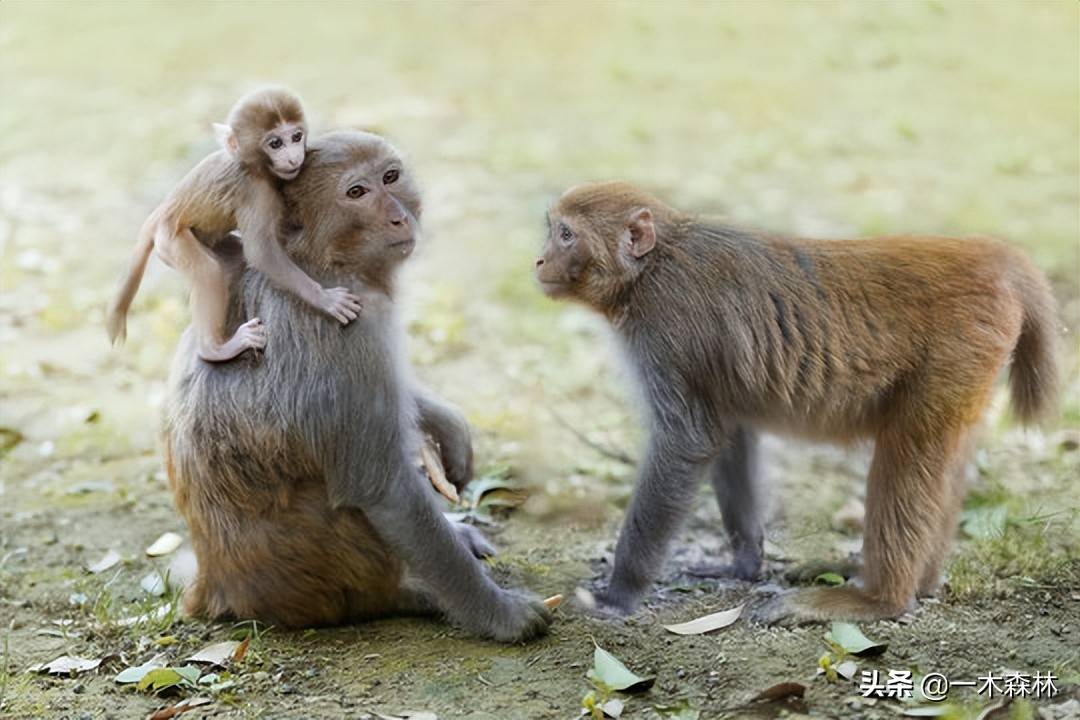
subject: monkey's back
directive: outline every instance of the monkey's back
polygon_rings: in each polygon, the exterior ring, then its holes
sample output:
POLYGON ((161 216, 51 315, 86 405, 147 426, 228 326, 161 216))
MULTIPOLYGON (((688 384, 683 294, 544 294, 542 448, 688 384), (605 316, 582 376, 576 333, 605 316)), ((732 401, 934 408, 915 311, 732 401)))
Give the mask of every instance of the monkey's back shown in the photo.
MULTIPOLYGON (((637 343, 654 347, 647 355, 668 357, 684 393, 703 400, 714 422, 733 417, 752 418, 766 427, 816 438, 844 440, 872 436, 917 383, 920 397, 935 403, 934 413, 963 413, 978 405, 988 383, 1007 362, 1022 325, 1018 282, 1038 282, 1037 274, 1019 253, 994 240, 933 237, 890 237, 861 240, 811 240, 775 237, 722 226, 708 226, 696 241, 673 252, 681 256, 680 267, 691 267, 702 290, 681 286, 649 301, 667 317, 658 325, 673 328, 662 337, 640 338, 637 343), (697 338, 674 353, 670 344, 682 337, 697 338)), ((662 280, 646 283, 656 289, 662 280)))
MULTIPOLYGON (((177 352, 164 432, 167 469, 179 509, 187 521, 200 565, 199 575, 185 602, 189 613, 254 618, 293 627, 335 624, 386 613, 395 607, 402 574, 401 564, 377 536, 360 509, 338 508, 331 495, 332 477, 343 470, 332 466, 340 445, 355 442, 363 415, 393 424, 387 388, 355 371, 360 364, 378 365, 373 355, 388 343, 371 312, 345 330, 332 326, 301 303, 273 288, 257 272, 247 271, 238 285, 242 299, 231 308, 238 319, 243 304, 258 312, 268 327, 270 342, 261 358, 250 354, 229 363, 211 364, 197 359, 186 336, 177 352), (387 405, 385 419, 374 404, 387 405)), ((371 466, 347 468, 359 482, 381 480, 379 458, 372 454, 371 466)))
POLYGON ((247 200, 249 192, 248 185, 252 180, 241 164, 224 150, 219 150, 207 156, 183 177, 166 199, 163 206, 168 216, 172 217, 178 226, 191 228, 201 240, 208 241, 222 237, 237 228, 237 211, 247 200))

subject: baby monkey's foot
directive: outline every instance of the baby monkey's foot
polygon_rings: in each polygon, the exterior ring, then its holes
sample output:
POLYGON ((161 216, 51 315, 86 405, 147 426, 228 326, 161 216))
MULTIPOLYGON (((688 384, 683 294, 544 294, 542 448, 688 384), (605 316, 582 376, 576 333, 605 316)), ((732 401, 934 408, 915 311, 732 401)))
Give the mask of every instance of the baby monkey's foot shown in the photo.
POLYGON ((267 335, 265 327, 258 318, 254 318, 239 326, 231 338, 222 344, 201 348, 199 352, 200 357, 209 362, 224 362, 232 359, 249 349, 262 350, 267 344, 267 335))
POLYGON ((341 324, 345 325, 357 318, 363 307, 360 298, 352 294, 347 288, 338 287, 323 290, 318 303, 319 309, 338 320, 341 324))

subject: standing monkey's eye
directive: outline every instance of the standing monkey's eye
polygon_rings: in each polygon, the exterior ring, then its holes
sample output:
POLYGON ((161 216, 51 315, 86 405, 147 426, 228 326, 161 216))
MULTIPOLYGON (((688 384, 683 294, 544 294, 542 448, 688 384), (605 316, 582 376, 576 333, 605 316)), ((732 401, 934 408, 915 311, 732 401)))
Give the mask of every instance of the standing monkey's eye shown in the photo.
POLYGON ((362 197, 368 191, 361 185, 355 185, 350 187, 347 191, 347 196, 354 199, 362 197))
POLYGON ((272 149, 277 150, 282 148, 284 144, 280 138, 275 137, 268 142, 269 147, 272 149))
POLYGON ((560 239, 565 243, 570 243, 573 239, 573 234, 571 230, 565 224, 560 226, 560 239))
POLYGON ((392 184, 398 180, 400 175, 399 170, 395 169, 391 169, 385 173, 382 179, 384 184, 392 184))
POLYGON ((293 134, 291 139, 293 143, 297 143, 301 141, 303 137, 303 131, 298 131, 293 134))

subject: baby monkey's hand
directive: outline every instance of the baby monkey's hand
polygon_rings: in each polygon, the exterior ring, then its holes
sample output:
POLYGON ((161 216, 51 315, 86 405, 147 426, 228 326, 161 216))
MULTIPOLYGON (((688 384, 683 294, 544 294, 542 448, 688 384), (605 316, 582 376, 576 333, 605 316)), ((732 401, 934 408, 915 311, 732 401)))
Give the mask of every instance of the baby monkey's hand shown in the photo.
POLYGON ((323 290, 317 306, 324 312, 338 320, 341 324, 346 325, 357 317, 364 307, 360 298, 352 294, 347 288, 339 287, 323 290))

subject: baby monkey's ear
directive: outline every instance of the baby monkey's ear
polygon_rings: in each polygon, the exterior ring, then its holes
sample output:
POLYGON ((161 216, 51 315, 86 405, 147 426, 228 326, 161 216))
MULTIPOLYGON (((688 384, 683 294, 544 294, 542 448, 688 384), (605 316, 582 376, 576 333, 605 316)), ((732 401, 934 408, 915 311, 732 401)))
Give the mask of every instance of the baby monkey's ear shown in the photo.
POLYGON ((238 141, 235 133, 230 125, 218 123, 214 123, 213 126, 216 138, 223 149, 227 151, 230 155, 235 156, 238 154, 238 141))

